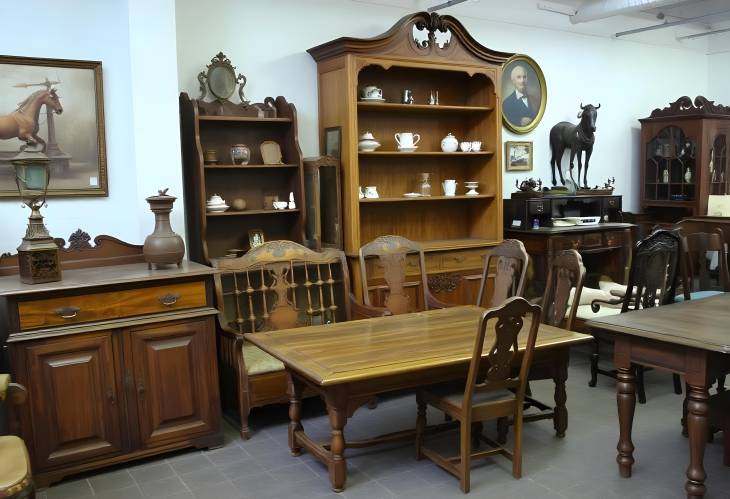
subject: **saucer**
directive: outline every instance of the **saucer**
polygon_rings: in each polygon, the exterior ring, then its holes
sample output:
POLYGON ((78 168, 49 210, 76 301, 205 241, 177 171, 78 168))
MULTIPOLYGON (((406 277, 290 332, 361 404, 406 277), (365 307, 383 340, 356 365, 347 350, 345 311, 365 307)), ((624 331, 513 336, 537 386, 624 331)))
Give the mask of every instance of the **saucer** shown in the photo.
POLYGON ((409 148, 398 146, 398 151, 401 152, 415 152, 418 147, 419 146, 407 147, 409 148))
POLYGON ((415 192, 409 192, 403 194, 404 197, 411 198, 421 197, 422 195, 422 194, 415 192))
POLYGON ((375 102, 382 103, 386 102, 386 99, 382 98, 370 98, 362 97, 361 96, 360 101, 365 102, 375 102))
POLYGON ((225 212, 229 207, 230 206, 224 204, 222 205, 218 205, 210 206, 212 205, 207 206, 207 211, 209 212, 216 213, 225 212))

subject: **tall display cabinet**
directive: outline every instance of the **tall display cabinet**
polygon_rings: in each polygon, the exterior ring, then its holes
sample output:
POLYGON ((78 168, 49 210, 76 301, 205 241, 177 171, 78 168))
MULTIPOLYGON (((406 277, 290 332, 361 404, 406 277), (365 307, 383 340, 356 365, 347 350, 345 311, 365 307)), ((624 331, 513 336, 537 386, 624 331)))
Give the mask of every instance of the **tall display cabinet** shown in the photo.
POLYGON ((730 136, 730 107, 718 105, 702 96, 695 97, 694 101, 684 96, 663 109, 655 109, 648 118, 641 119, 642 166, 641 171, 641 209, 657 220, 675 222, 686 216, 706 215, 708 210, 708 195, 730 195, 730 176, 727 147, 730 136))
MULTIPOLYGON (((359 247, 381 235, 396 234, 420 242, 426 252, 426 266, 432 291, 442 300, 454 303, 474 303, 478 288, 483 253, 502 241, 501 110, 500 88, 501 66, 512 54, 493 51, 481 46, 454 17, 421 12, 404 17, 383 35, 371 39, 340 38, 308 50, 318 67, 320 137, 324 146, 324 130, 341 126, 342 198, 344 247, 352 270, 353 290, 361 294, 360 272, 356 258, 359 247), (442 152, 441 141, 449 132, 461 141, 482 141, 479 152, 442 152), (420 134, 417 151, 399 152, 394 133, 410 132, 420 134), (428 197, 404 197, 405 193, 416 192, 421 172, 429 172, 432 195, 428 197), (358 137, 368 130, 382 145, 373 152, 358 152, 358 137), (382 101, 362 101, 359 96, 366 85, 382 89, 382 101), (456 196, 443 196, 442 183, 446 178, 458 181, 456 196), (377 186, 379 198, 360 198, 359 187, 377 186), (465 181, 479 181, 478 195, 466 196, 465 181), (411 90, 414 103, 402 103, 403 90, 411 90), (439 103, 428 104, 432 93, 439 103)), ((378 269, 368 269, 368 275, 378 279, 378 269)))

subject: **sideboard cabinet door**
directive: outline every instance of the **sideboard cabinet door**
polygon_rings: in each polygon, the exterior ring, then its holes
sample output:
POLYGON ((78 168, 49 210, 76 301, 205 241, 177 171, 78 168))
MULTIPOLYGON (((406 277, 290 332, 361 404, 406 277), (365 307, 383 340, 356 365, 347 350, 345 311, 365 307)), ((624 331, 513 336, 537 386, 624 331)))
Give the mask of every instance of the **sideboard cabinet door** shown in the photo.
POLYGON ((107 457, 123 451, 123 435, 120 422, 120 388, 115 372, 116 368, 112 332, 103 332, 71 337, 64 337, 20 346, 25 367, 22 371, 25 379, 19 379, 29 390, 30 415, 33 433, 34 467, 39 470, 61 465, 107 457))
POLYGON ((140 445, 144 449, 151 448, 190 439, 213 430, 220 412, 217 385, 217 378, 212 318, 196 321, 134 328, 125 331, 125 356, 133 372, 140 445))

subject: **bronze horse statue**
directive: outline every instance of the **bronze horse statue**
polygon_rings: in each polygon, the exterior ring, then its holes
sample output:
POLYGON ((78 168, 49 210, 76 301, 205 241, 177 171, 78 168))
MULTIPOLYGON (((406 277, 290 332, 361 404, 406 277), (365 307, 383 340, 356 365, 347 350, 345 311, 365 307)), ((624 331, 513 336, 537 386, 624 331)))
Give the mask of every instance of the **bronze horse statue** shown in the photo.
POLYGON ((569 174, 574 183, 573 175, 574 161, 577 155, 578 163, 578 181, 576 185, 580 187, 581 180, 580 178, 582 165, 580 152, 585 151, 585 167, 583 177, 583 187, 588 189, 587 180, 587 171, 595 139, 594 133, 596 129, 597 110, 601 107, 590 104, 585 106, 581 103, 581 112, 576 116, 582 120, 576 125, 569 122, 560 122, 552 127, 549 135, 552 154, 551 158, 552 176, 552 186, 556 185, 555 169, 557 168, 561 184, 566 185, 561 168, 561 162, 563 154, 566 148, 571 148, 569 174))
POLYGON ((43 153, 46 151, 46 143, 42 138, 38 136, 39 126, 39 116, 40 110, 43 105, 57 114, 61 114, 63 110, 59 97, 55 89, 48 90, 39 90, 35 92, 18 105, 17 109, 11 113, 6 115, 0 116, 0 139, 6 139, 17 138, 24 141, 29 145, 41 144, 43 153))

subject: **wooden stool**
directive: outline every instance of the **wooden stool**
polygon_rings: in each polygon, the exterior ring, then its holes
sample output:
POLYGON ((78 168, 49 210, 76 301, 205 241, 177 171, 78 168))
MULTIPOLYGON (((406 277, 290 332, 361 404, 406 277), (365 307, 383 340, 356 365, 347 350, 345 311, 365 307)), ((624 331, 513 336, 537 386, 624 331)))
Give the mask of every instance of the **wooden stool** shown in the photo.
POLYGON ((723 431, 723 447, 724 445, 723 464, 730 467, 730 391, 724 391, 710 397, 709 402, 709 421, 712 431, 723 431))

